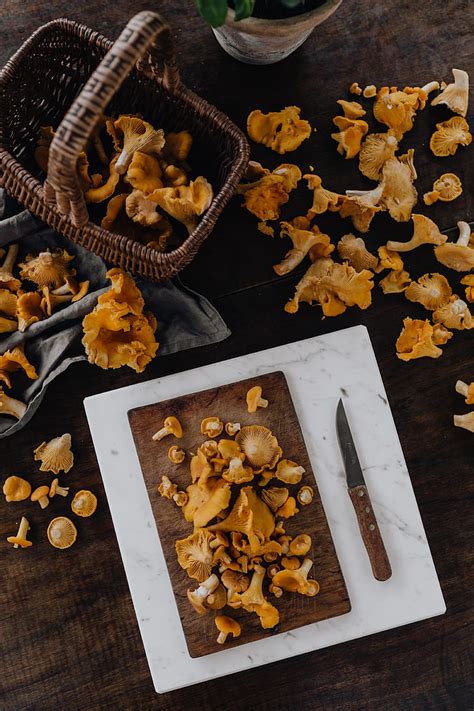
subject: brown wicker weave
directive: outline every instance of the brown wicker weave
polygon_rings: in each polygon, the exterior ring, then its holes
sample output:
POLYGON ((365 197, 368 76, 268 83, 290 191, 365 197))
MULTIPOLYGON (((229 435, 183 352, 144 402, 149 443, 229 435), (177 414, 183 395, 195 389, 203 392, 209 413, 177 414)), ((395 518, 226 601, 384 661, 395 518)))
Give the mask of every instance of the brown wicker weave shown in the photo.
POLYGON ((248 161, 249 147, 244 135, 225 115, 181 84, 175 60, 169 28, 157 13, 141 12, 132 19, 115 43, 82 25, 65 19, 55 20, 38 29, 11 58, 0 73, 0 186, 56 231, 94 252, 108 262, 155 281, 170 278, 192 260, 201 244, 210 233, 224 207, 232 195, 248 161), (113 115, 138 113, 151 123, 168 131, 189 130, 193 136, 193 167, 206 176, 214 187, 215 197, 196 228, 179 247, 168 253, 161 253, 127 237, 103 229, 90 221, 83 194, 78 185, 76 167, 77 158, 105 110, 113 115), (59 125, 51 146, 47 178, 42 186, 33 156, 40 125, 59 125), (159 35, 159 47, 154 44, 159 35))

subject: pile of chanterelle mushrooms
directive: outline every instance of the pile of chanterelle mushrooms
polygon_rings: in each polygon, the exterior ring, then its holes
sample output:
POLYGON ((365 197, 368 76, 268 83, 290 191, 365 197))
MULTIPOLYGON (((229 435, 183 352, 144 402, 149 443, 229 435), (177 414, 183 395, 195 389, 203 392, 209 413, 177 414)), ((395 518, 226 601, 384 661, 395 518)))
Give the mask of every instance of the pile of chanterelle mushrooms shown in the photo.
MULTIPOLYGON (((311 504, 314 494, 311 486, 301 484, 305 469, 296 462, 283 458, 283 452, 274 433, 263 425, 242 426, 233 422, 224 423, 218 416, 212 415, 202 420, 200 430, 204 440, 195 453, 187 453, 175 443, 168 448, 168 459, 172 465, 181 465, 189 455, 190 484, 180 491, 170 476, 164 475, 159 486, 160 494, 178 506, 194 530, 189 536, 175 543, 178 563, 198 585, 187 592, 190 604, 199 615, 214 611, 241 609, 258 615, 262 628, 274 628, 279 622, 279 610, 268 599, 268 593, 276 600, 282 596, 293 593, 313 597, 320 591, 318 581, 308 577, 314 562, 308 555, 312 546, 311 537, 305 533, 292 537, 285 531, 285 521, 299 513, 299 507, 311 504)), ((224 643, 228 635, 240 636, 241 625, 229 615, 217 614, 215 623, 219 631, 217 642, 224 643)), ((177 417, 170 415, 152 438, 158 442, 167 437, 181 438, 183 431, 177 417)), ((246 398, 248 413, 269 405, 259 385, 248 390, 246 398)))
MULTIPOLYGON (((418 193, 414 183, 417 177, 412 147, 400 155, 399 144, 412 127, 417 114, 426 109, 430 95, 442 89, 431 101, 431 107, 444 106, 451 110, 454 116, 437 124, 429 142, 432 153, 438 157, 454 155, 459 147, 468 146, 472 140, 467 121, 469 79, 465 71, 453 68, 453 82, 447 85, 433 81, 422 87, 383 87, 378 90, 372 85, 363 89, 353 82, 349 93, 375 100, 373 107, 374 119, 386 128, 383 132, 369 133, 369 125, 363 118, 367 110, 357 101, 338 100, 343 113, 332 120, 339 130, 331 135, 337 144, 337 151, 347 159, 358 158, 360 173, 377 184, 370 190, 346 190, 345 194, 335 193, 324 185, 321 177, 313 172, 303 175, 298 165, 284 163, 271 172, 255 161, 250 162, 245 179, 237 191, 244 197, 244 206, 259 219, 258 230, 273 237, 276 229, 268 222, 279 220, 280 210, 303 177, 313 195, 312 205, 306 214, 280 223, 280 236, 292 240, 292 248, 274 269, 278 275, 287 275, 308 256, 311 266, 297 284, 294 295, 285 306, 287 313, 295 314, 302 302, 320 305, 324 316, 337 316, 353 305, 365 310, 371 305, 374 274, 386 272, 379 284, 384 293, 403 293, 408 300, 421 304, 431 315, 427 320, 406 318, 396 344, 397 356, 405 361, 425 356, 437 358, 443 353, 441 347, 453 336, 452 330, 473 329, 474 321, 467 302, 474 302, 474 238, 468 222, 458 222, 459 238, 450 243, 432 219, 413 212, 418 199, 418 193), (377 255, 369 252, 362 237, 351 233, 344 235, 336 246, 314 221, 326 211, 338 213, 341 218, 350 218, 354 229, 361 234, 368 233, 374 216, 383 210, 396 222, 412 221, 413 235, 408 242, 389 241, 379 247, 377 255), (427 244, 433 246, 435 259, 453 272, 466 273, 460 282, 466 292, 462 297, 440 273, 428 273, 413 281, 400 255, 427 244), (337 249, 340 261, 333 259, 337 249)), ((311 135, 311 125, 300 117, 300 108, 293 106, 265 114, 258 110, 249 113, 247 125, 250 138, 281 154, 294 150, 311 135)), ((461 179, 449 171, 440 176, 423 198, 426 205, 456 199, 462 192, 461 179)))
MULTIPOLYGON (((80 183, 87 203, 105 206, 100 224, 105 229, 123 234, 144 243, 147 247, 165 252, 182 241, 176 231, 177 224, 183 225, 189 234, 193 231, 202 215, 210 206, 213 196, 212 186, 202 175, 191 180, 191 168, 187 161, 192 147, 193 138, 190 132, 185 130, 165 133, 162 128, 157 129, 138 115, 121 115, 117 119, 103 116, 86 150, 80 154, 77 166, 80 183)), ((47 173, 49 148, 55 134, 52 126, 43 126, 40 130, 35 153, 36 162, 43 171, 47 173)))

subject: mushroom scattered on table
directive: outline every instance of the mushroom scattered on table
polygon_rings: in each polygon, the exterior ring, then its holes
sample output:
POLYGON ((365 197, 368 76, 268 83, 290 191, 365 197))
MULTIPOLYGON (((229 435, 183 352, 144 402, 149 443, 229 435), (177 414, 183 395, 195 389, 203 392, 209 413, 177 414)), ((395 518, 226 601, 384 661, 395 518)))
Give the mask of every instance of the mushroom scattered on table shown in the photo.
POLYGON ((96 511, 97 505, 97 498, 90 490, 80 490, 75 495, 71 503, 71 510, 77 515, 81 517, 89 517, 96 511))
POLYGON ((5 481, 3 487, 3 493, 5 496, 7 502, 16 502, 28 499, 31 493, 31 484, 26 480, 17 476, 10 476, 5 481))
POLYGON ((7 542, 12 543, 14 548, 23 548, 30 547, 33 543, 27 539, 27 533, 30 527, 29 522, 25 517, 22 517, 18 531, 16 535, 7 537, 7 542))
POLYGON ((74 463, 74 457, 71 448, 71 436, 68 432, 58 437, 54 438, 48 442, 44 442, 37 447, 34 451, 34 459, 41 462, 40 471, 48 471, 57 475, 61 471, 68 474, 74 463))
POLYGON ((50 490, 50 486, 44 485, 36 488, 32 493, 30 499, 33 502, 38 502, 42 509, 46 508, 49 504, 49 500, 48 495, 50 490))
POLYGON ((165 437, 171 435, 175 436, 177 438, 181 438, 183 433, 182 427, 178 419, 174 416, 170 416, 164 419, 163 427, 155 433, 151 438, 155 441, 159 441, 165 437))
POLYGON ((239 623, 235 620, 227 616, 222 615, 218 615, 215 619, 215 624, 219 632, 217 639, 217 644, 224 644, 229 634, 232 634, 233 638, 239 637, 241 633, 241 627, 239 623))
POLYGON ((64 516, 60 516, 51 520, 47 529, 47 536, 50 543, 53 547, 60 549, 65 549, 71 547, 77 539, 77 530, 73 522, 68 518, 64 516))

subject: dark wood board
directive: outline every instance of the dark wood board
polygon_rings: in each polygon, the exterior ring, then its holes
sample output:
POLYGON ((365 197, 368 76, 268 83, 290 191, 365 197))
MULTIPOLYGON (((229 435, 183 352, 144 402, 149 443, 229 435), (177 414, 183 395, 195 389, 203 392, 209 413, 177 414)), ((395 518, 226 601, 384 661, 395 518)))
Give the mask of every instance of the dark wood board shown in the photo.
MULTIPOLYGON (((472 332, 456 333, 438 361, 425 359, 406 364, 394 357, 394 345, 404 316, 426 318, 424 310, 401 295, 384 296, 376 286, 373 306, 365 312, 350 308, 342 317, 322 320, 318 309, 302 309, 293 317, 281 309, 292 293, 297 274, 281 281, 270 268, 287 250, 287 241, 265 239, 236 199, 231 201, 197 258, 182 274, 183 282, 212 299, 234 334, 221 344, 158 358, 139 376, 127 369, 105 372, 84 363, 73 366, 49 386, 44 401, 27 428, 0 442, 1 477, 14 474, 42 483, 32 458, 33 447, 65 430, 72 434, 77 464, 63 480, 73 488, 90 488, 100 499, 95 516, 78 524, 78 541, 69 551, 52 551, 44 535, 50 515, 68 514, 68 500, 53 501, 45 511, 34 505, 7 504, 0 496, 0 556, 2 567, 0 594, 0 707, 6 711, 92 710, 228 711, 330 711, 461 711, 474 708, 474 620, 473 433, 452 427, 452 413, 467 411, 453 386, 458 378, 473 380, 472 332), (82 398, 359 323, 368 326, 447 605, 446 615, 158 696, 154 690, 82 404, 82 398), (31 518, 33 547, 13 552, 4 539, 15 530, 23 509, 31 518)), ((282 158, 260 146, 251 146, 255 157, 271 167, 285 160, 314 165, 332 190, 368 185, 357 172, 357 163, 338 155, 330 135, 338 98, 346 98, 350 83, 403 86, 450 78, 450 67, 464 68, 474 77, 474 6, 471 0, 412 2, 405 0, 348 0, 287 60, 271 67, 247 67, 227 57, 191 3, 116 0, 113 4, 83 0, 5 0, 0 3, 0 60, 2 64, 39 25, 59 16, 78 20, 114 39, 132 13, 156 7, 172 24, 183 76, 188 86, 229 114, 243 129, 249 108, 271 109, 296 104, 319 130, 295 153, 282 158)), ((403 143, 415 148, 420 196, 442 172, 455 171, 463 181, 464 193, 452 203, 418 204, 416 210, 432 216, 442 229, 454 226, 459 219, 474 220, 474 144, 447 158, 433 158, 428 147, 428 132, 444 111, 434 108, 422 113, 403 143)), ((404 239, 406 226, 375 217, 369 238, 371 248, 390 239, 404 239)), ((425 247, 406 256, 416 275, 439 268, 425 247)), ((336 240, 350 225, 333 214, 334 222, 324 226, 336 240)), ((472 93, 468 122, 473 126, 472 93)))
MULTIPOLYGON (((263 630, 256 614, 226 608, 216 614, 227 614, 239 621, 242 628, 241 637, 234 639, 228 638, 224 647, 237 646, 349 612, 351 608, 347 591, 317 487, 301 429, 284 373, 278 371, 222 386, 160 402, 131 410, 128 415, 144 478, 156 522, 189 652, 193 658, 219 651, 213 611, 201 616, 194 611, 185 595, 189 588, 195 589, 197 585, 178 564, 175 549, 175 541, 191 534, 194 529, 174 504, 159 494, 158 486, 164 473, 183 491, 191 482, 189 468, 190 452, 196 452, 198 446, 208 438, 200 434, 200 422, 205 417, 216 414, 225 422, 240 422, 241 426, 255 424, 268 426, 276 436, 283 451, 283 457, 296 461, 306 470, 300 484, 288 487, 294 497, 301 485, 308 484, 314 488, 315 495, 311 505, 299 506, 300 512, 285 523, 285 530, 293 537, 304 532, 311 536, 314 545, 308 555, 315 563, 308 577, 317 579, 321 588, 320 593, 313 598, 287 592, 278 600, 268 594, 269 601, 277 607, 280 613, 279 625, 272 630, 263 630), (151 437, 170 413, 178 418, 183 428, 183 437, 178 440, 168 437, 156 443, 151 437), (256 413, 248 413, 245 401, 246 392, 256 384, 262 385, 264 397, 270 401, 267 409, 259 408, 256 413), (168 462, 167 451, 171 443, 176 443, 188 453, 183 463, 177 466, 168 462)), ((241 487, 233 486, 230 508, 234 502, 241 487)), ((258 491, 258 474, 251 484, 258 491)))

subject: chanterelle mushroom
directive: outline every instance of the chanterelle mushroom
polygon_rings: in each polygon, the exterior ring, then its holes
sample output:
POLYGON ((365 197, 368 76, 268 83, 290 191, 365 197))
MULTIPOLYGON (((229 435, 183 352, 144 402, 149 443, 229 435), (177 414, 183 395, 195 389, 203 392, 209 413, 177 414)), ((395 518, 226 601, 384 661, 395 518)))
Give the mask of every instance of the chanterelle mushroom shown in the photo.
POLYGON ((474 381, 468 384, 460 380, 456 382, 455 388, 456 392, 464 396, 466 404, 474 404, 474 381))
POLYGON ((389 250, 401 252, 410 251, 423 244, 428 244, 441 245, 447 240, 447 236, 441 233, 435 222, 423 215, 419 214, 413 214, 412 218, 414 230, 412 238, 406 243, 389 240, 386 246, 389 250))
POLYGON ((218 436, 222 433, 224 425, 222 421, 216 416, 210 416, 201 420, 200 430, 202 434, 212 438, 214 438, 218 436))
POLYGON ((425 204, 431 205, 438 200, 446 202, 454 200, 462 194, 462 183, 458 176, 453 173, 445 173, 433 182, 433 188, 431 192, 427 193, 423 196, 425 204))
MULTIPOLYGON (((280 237, 288 236, 293 241, 293 248, 287 252, 284 259, 278 264, 273 267, 274 271, 280 276, 288 274, 300 264, 313 247, 321 243, 327 245, 329 241, 327 235, 322 234, 317 226, 309 230, 299 229, 288 222, 281 222, 280 237)), ((334 250, 332 245, 330 251, 334 250)))
POLYGON ((164 419, 163 427, 155 433, 152 437, 153 441, 158 441, 169 435, 172 435, 178 438, 181 438, 183 434, 183 430, 179 421, 176 417, 170 416, 164 419))
POLYGON ((263 113, 259 110, 255 110, 250 113, 247 120, 247 130, 250 138, 254 141, 262 144, 281 154, 295 150, 311 135, 311 127, 309 122, 300 118, 301 108, 294 106, 290 106, 276 112, 263 113))
POLYGON ((61 471, 67 474, 74 464, 74 457, 71 448, 71 435, 67 433, 48 441, 48 443, 44 442, 37 447, 34 451, 34 457, 35 461, 41 461, 40 471, 49 471, 57 475, 61 471))
POLYGON ((363 175, 373 180, 380 180, 382 176, 382 169, 387 160, 394 156, 398 148, 398 142, 395 136, 389 131, 386 133, 380 133, 368 134, 362 146, 359 155, 359 169, 363 175))
POLYGON ((229 634, 232 634, 232 637, 235 638, 239 637, 241 633, 241 627, 239 623, 235 620, 229 617, 221 615, 215 616, 215 624, 219 632, 217 639, 217 644, 224 644, 229 634))
POLYGON ((215 590, 216 590, 219 584, 219 579, 216 574, 211 574, 206 580, 202 581, 196 590, 188 589, 187 593, 187 597, 196 612, 201 615, 207 612, 207 608, 205 606, 205 602, 209 595, 215 590))
POLYGON ((311 537, 307 534, 300 534, 291 541, 289 545, 289 551, 292 555, 297 556, 301 556, 307 554, 311 548, 312 542, 311 537))
POLYGON ((18 328, 19 332, 24 332, 30 325, 43 319, 44 317, 44 313, 41 307, 42 297, 41 293, 37 292, 26 292, 19 295, 17 299, 17 306, 18 328))
POLYGON ((125 204, 127 214, 135 223, 152 228, 158 227, 162 219, 162 215, 156 210, 157 206, 156 202, 151 200, 146 194, 139 189, 136 189, 126 197, 125 204))
POLYGON ((250 545, 255 555, 260 546, 260 536, 265 540, 269 539, 273 532, 275 527, 273 515, 268 507, 257 495, 251 486, 247 486, 241 489, 232 509, 228 516, 223 520, 208 527, 208 531, 240 532, 245 534, 249 540, 250 545))
POLYGON ((409 273, 404 270, 391 270, 384 278, 380 280, 379 285, 382 289, 384 294, 395 293, 403 293, 411 283, 411 279, 409 273))
POLYGON ((429 145, 434 155, 441 157, 455 154, 459 145, 464 146, 470 145, 472 141, 472 136, 469 130, 469 126, 465 119, 458 116, 456 116, 446 121, 436 124, 436 131, 432 134, 429 145))
POLYGON ((210 531, 202 528, 197 528, 193 533, 184 539, 176 541, 175 546, 179 565, 188 573, 189 577, 196 579, 199 583, 210 577, 213 555, 210 543, 214 536, 210 531))
POLYGON ((68 518, 64 516, 60 516, 55 518, 49 523, 47 531, 47 536, 50 543, 53 547, 60 549, 65 549, 71 547, 77 539, 77 530, 73 522, 68 518))
POLYGON ((453 112, 461 116, 466 117, 468 108, 469 92, 469 77, 467 71, 454 68, 452 70, 454 82, 450 84, 437 96, 432 100, 431 105, 434 106, 441 104, 448 106, 453 112))
POLYGON ((351 102, 341 99, 337 100, 337 102, 341 107, 343 111, 345 117, 351 119, 356 119, 361 117, 365 115, 366 113, 361 104, 356 101, 351 101, 351 102))
POLYGON ((458 272, 466 272, 474 269, 474 245, 471 241, 471 229, 468 223, 460 220, 457 224, 459 229, 459 236, 456 242, 446 242, 436 247, 434 251, 436 259, 444 265, 458 272))
POLYGON ((275 475, 277 479, 287 484, 297 484, 300 482, 305 470, 302 466, 300 466, 295 462, 287 459, 283 459, 278 464, 275 475))
POLYGON ((268 487, 263 490, 261 495, 263 500, 269 507, 274 513, 283 506, 288 498, 289 494, 289 490, 285 487, 268 487))
POLYGON ((158 189, 149 194, 148 199, 155 203, 172 217, 186 226, 189 233, 193 232, 198 223, 198 218, 210 207, 213 197, 213 190, 211 185, 203 176, 199 176, 187 185, 183 185, 176 187, 168 187, 158 189))
POLYGON ((474 317, 471 313, 467 304, 461 299, 457 295, 453 295, 444 305, 436 309, 433 313, 433 321, 436 323, 442 323, 445 327, 457 330, 468 330, 474 328, 474 317))
POLYGON ((64 487, 60 486, 58 478, 56 478, 52 481, 49 492, 49 497, 52 498, 57 495, 64 497, 68 495, 69 491, 69 487, 64 487))
POLYGON ((31 495, 31 486, 28 481, 20 477, 14 476, 10 476, 5 481, 3 485, 3 493, 5 496, 7 502, 14 502, 26 500, 31 495))
POLYGON ((336 116, 332 121, 340 131, 337 133, 332 133, 331 136, 338 144, 337 151, 347 159, 353 158, 359 153, 363 136, 368 132, 368 125, 364 120, 358 119, 351 119, 341 116, 336 116))
POLYGON ((153 153, 158 154, 161 152, 165 144, 165 139, 163 129, 155 130, 151 124, 137 117, 125 116, 120 116, 120 118, 113 122, 113 127, 107 121, 107 129, 115 132, 115 139, 122 143, 122 149, 119 157, 116 163, 116 169, 119 174, 124 174, 131 162, 134 154, 137 151, 147 154, 153 153))
POLYGON ((410 285, 405 289, 405 295, 408 300, 420 303, 427 309, 432 311, 444 305, 450 298, 452 294, 452 290, 446 278, 442 275, 438 273, 424 274, 416 281, 412 281, 410 285))
POLYGON ((442 350, 434 344, 434 330, 429 321, 425 320, 412 319, 407 317, 403 322, 403 328, 396 342, 397 357, 403 361, 407 361, 423 357, 439 358, 442 354, 442 350))
POLYGON ((336 211, 339 209, 340 203, 343 199, 342 195, 336 193, 326 189, 322 185, 322 179, 317 174, 307 174, 302 177, 308 182, 308 189, 313 190, 313 204, 306 216, 308 220, 312 220, 316 215, 321 214, 327 211, 336 211))
POLYGON ((25 517, 22 517, 20 523, 18 531, 16 535, 7 537, 7 541, 12 544, 14 548, 23 548, 30 547, 33 543, 27 539, 27 533, 30 527, 29 522, 25 517))
POLYGON ((236 441, 239 445, 244 453, 250 465, 254 467, 257 474, 266 469, 271 469, 276 463, 282 455, 282 449, 279 447, 277 439, 269 429, 263 426, 256 425, 244 426, 236 436, 236 441))
POLYGON ((21 269, 20 274, 21 277, 37 284, 40 288, 45 287, 49 287, 55 289, 61 286, 70 272, 69 264, 75 258, 64 250, 56 250, 53 252, 47 251, 39 253, 36 257, 27 254, 25 261, 19 265, 21 269))
POLYGON ((177 445, 171 445, 168 450, 168 459, 174 464, 181 464, 184 460, 186 455, 184 450, 179 448, 177 445))
POLYGON ((27 408, 26 404, 5 394, 3 389, 0 385, 0 415, 6 415, 11 416, 19 420, 23 417, 26 412, 27 408))
POLYGON ((49 504, 49 500, 48 495, 50 490, 49 486, 44 485, 37 488, 32 492, 30 499, 31 501, 39 503, 42 509, 46 508, 49 504))
POLYGON ((155 157, 139 151, 135 151, 127 171, 127 180, 133 188, 141 191, 146 195, 157 189, 164 187, 161 178, 161 170, 159 162, 155 157))
POLYGON ((279 618, 279 613, 277 609, 267 601, 263 593, 262 585, 265 575, 265 569, 259 565, 255 566, 250 586, 245 592, 234 595, 234 599, 239 602, 244 609, 249 612, 255 612, 259 617, 262 628, 267 629, 273 628, 278 624, 279 618))
POLYGON ((20 369, 22 369, 28 377, 33 380, 38 378, 37 373, 33 365, 27 359, 22 346, 16 346, 11 350, 5 351, 0 357, 0 381, 5 382, 6 386, 10 388, 11 386, 11 382, 10 375, 20 369))
POLYGON ((272 583, 278 587, 291 592, 297 592, 301 594, 306 594, 308 587, 308 581, 307 576, 313 564, 312 560, 306 557, 300 567, 295 570, 291 570, 285 569, 278 572, 272 579, 272 583))
POLYGON ((347 262, 358 271, 366 269, 375 269, 379 262, 378 258, 370 253, 366 248, 364 240, 360 237, 356 237, 351 233, 343 236, 337 244, 337 249, 341 259, 347 262))
POLYGON ((247 407, 249 413, 254 413, 259 408, 267 408, 269 403, 268 401, 262 397, 262 387, 257 385, 248 390, 246 397, 247 407))

